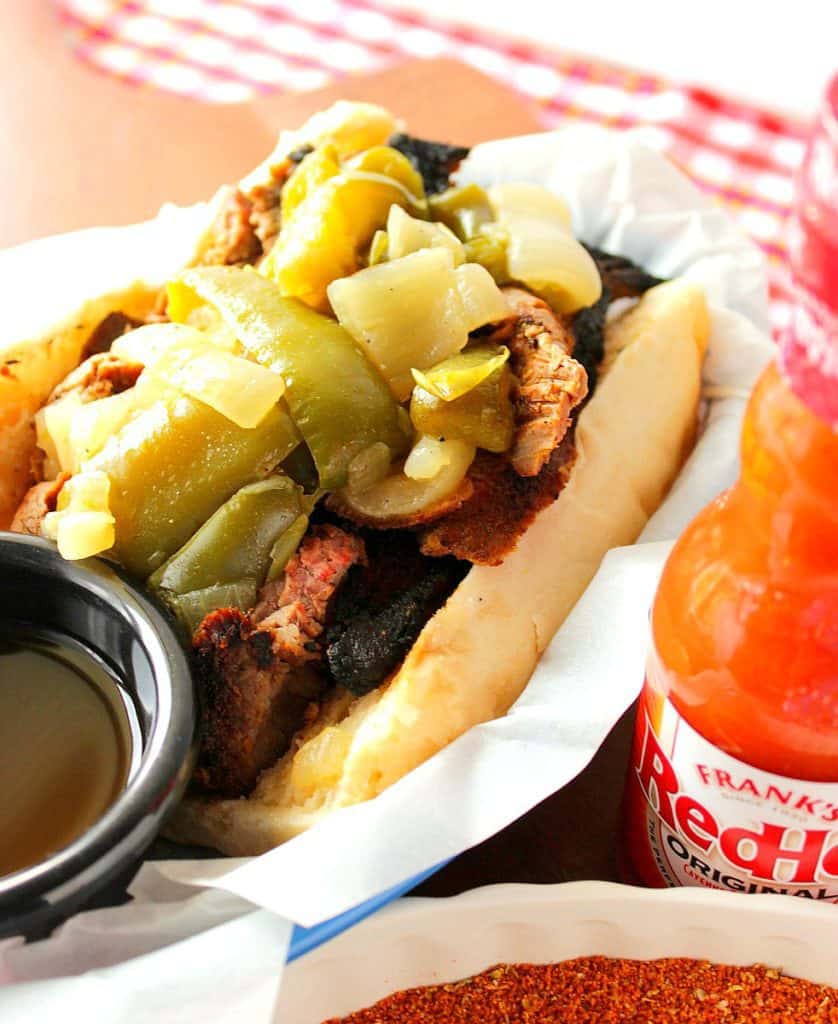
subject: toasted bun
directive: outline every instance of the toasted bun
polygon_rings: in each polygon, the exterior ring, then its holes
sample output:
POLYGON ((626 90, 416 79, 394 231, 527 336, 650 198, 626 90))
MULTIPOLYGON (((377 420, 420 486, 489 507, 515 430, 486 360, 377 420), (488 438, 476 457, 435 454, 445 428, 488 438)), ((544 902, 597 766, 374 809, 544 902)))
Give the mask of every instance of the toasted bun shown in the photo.
POLYGON ((607 329, 605 371, 593 396, 580 415, 576 432, 577 459, 560 498, 540 515, 502 566, 474 566, 442 609, 426 625, 403 664, 386 685, 363 698, 334 697, 314 724, 298 736, 294 748, 264 773, 250 797, 233 800, 187 798, 166 830, 176 840, 207 845, 231 855, 260 854, 316 823, 330 810, 372 798, 473 726, 504 714, 521 694, 541 654, 586 587, 608 549, 634 541, 674 480, 696 429, 702 361, 709 334, 709 314, 700 288, 679 280, 657 286, 607 329))

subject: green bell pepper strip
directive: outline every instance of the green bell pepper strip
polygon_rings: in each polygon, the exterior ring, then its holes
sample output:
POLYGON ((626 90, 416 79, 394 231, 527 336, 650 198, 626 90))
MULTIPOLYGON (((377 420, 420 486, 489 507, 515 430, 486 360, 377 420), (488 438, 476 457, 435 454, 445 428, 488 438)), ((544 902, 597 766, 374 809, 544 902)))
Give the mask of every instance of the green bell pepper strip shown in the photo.
POLYGON ((308 514, 300 514, 284 531, 277 539, 270 553, 271 562, 267 572, 267 581, 273 581, 283 572, 288 562, 296 551, 306 532, 309 522, 308 514))
POLYGON ((153 589, 176 595, 250 579, 258 586, 264 582, 271 560, 271 553, 277 540, 303 513, 302 490, 284 474, 275 474, 264 480, 244 486, 228 499, 172 557, 152 574, 148 582, 153 589))
POLYGON ((479 186, 471 184, 466 186, 452 187, 439 194, 429 197, 428 202, 432 220, 440 220, 455 233, 463 243, 477 234, 482 225, 492 222, 494 217, 487 193, 479 186))
POLYGON ((477 234, 465 241, 464 245, 466 261, 480 264, 491 274, 496 283, 500 286, 510 283, 511 279, 509 275, 507 257, 508 237, 503 226, 492 224, 488 224, 481 228, 477 234))
POLYGON ((258 591, 273 564, 273 553, 279 541, 286 539, 287 563, 305 532, 295 531, 300 519, 304 519, 302 490, 283 474, 277 474, 240 489, 165 563, 149 577, 148 584, 168 606, 191 634, 206 614, 220 607, 236 607, 246 610, 255 605, 258 591))
POLYGON ((301 486, 307 494, 311 494, 318 490, 319 479, 317 469, 312 458, 310 450, 305 442, 301 442, 281 464, 281 470, 297 484, 301 486))
POLYGON ((445 400, 419 386, 413 389, 409 414, 418 432, 435 437, 460 440, 495 453, 507 451, 511 446, 514 434, 514 411, 510 395, 513 381, 512 375, 507 365, 502 365, 470 390, 453 400, 445 400))
POLYGON ((169 608, 185 630, 187 638, 191 638, 205 617, 212 612, 222 608, 237 608, 243 611, 253 608, 257 601, 258 587, 254 580, 241 580, 234 583, 220 584, 183 594, 177 594, 161 591, 158 595, 169 608))
POLYGON ((411 370, 415 383, 438 398, 448 402, 459 398, 480 384, 496 370, 505 364, 509 357, 509 350, 504 346, 479 345, 472 345, 425 371, 411 370))
POLYGON ((216 308, 236 335, 247 356, 281 374, 287 384, 284 399, 311 452, 323 489, 334 490, 346 484, 348 464, 359 452, 380 440, 396 455, 410 443, 400 424, 399 407, 383 378, 339 323, 310 309, 299 300, 283 297, 277 285, 254 271, 233 267, 217 266, 188 269, 168 286, 170 317, 184 323, 192 310, 205 301, 216 308))
POLYGON ((115 519, 116 541, 111 553, 133 574, 144 579, 170 557, 240 487, 263 477, 295 449, 301 438, 288 412, 278 403, 254 429, 241 428, 204 403, 172 391, 132 419, 86 464, 84 469, 105 471, 110 481, 109 507, 115 519))

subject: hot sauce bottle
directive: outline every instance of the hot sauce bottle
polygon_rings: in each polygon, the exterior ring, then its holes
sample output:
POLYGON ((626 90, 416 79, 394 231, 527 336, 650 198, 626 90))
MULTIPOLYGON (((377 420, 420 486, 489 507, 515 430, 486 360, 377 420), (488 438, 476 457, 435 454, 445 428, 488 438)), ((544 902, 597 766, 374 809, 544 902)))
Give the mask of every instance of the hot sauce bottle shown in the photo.
POLYGON ((747 406, 741 440, 741 475, 737 482, 699 514, 673 548, 662 575, 651 616, 652 646, 639 707, 625 798, 621 867, 625 880, 653 887, 692 885, 747 892, 781 892, 838 903, 838 119, 838 78, 834 79, 824 123, 831 149, 811 145, 799 185, 792 258, 799 289, 792 325, 781 340, 777 359, 760 378, 747 406), (831 152, 833 178, 824 171, 831 152))

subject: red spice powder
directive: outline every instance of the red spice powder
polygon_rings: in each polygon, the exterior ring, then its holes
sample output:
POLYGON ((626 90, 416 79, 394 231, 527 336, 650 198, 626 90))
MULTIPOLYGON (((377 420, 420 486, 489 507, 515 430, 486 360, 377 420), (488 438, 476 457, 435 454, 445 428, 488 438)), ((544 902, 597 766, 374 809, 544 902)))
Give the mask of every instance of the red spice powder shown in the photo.
POLYGON ((793 1024, 838 1023, 838 990, 782 975, 779 971, 759 966, 740 968, 687 959, 665 959, 646 961, 586 957, 550 965, 500 965, 474 977, 454 983, 404 990, 341 1020, 334 1019, 323 1024, 523 1024, 658 1024, 665 1022, 684 1024, 793 1024))

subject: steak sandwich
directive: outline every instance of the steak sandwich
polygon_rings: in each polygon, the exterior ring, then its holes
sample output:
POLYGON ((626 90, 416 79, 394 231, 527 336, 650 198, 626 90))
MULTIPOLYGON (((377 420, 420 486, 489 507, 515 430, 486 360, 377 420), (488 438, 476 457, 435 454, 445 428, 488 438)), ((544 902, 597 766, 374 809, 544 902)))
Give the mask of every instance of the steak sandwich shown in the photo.
POLYGON ((335 808, 372 798, 472 726, 505 713, 522 691, 540 655, 612 546, 633 542, 673 480, 694 437, 709 318, 702 293, 684 281, 661 282, 621 256, 584 248, 573 236, 564 202, 543 188, 510 182, 486 191, 451 179, 467 150, 404 136, 382 108, 340 103, 281 140, 275 153, 237 187, 220 191, 191 263, 166 283, 93 298, 42 339, 3 346, 1 503, 13 529, 52 538, 67 559, 102 553, 145 582, 178 621, 202 698, 202 746, 192 788, 169 827, 173 837, 237 855, 259 853, 306 828, 335 808))

